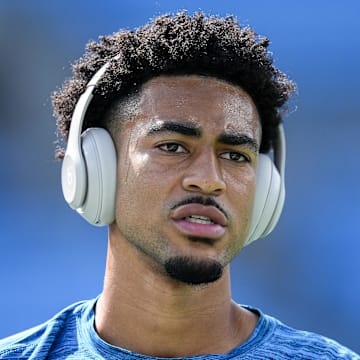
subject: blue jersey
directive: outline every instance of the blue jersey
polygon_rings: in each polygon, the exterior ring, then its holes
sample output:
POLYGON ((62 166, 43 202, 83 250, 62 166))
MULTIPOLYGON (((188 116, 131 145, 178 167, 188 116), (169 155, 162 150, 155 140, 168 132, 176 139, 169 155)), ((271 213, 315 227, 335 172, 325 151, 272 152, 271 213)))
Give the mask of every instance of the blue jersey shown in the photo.
MULTIPOLYGON (((67 359, 79 360, 90 359, 124 359, 128 360, 143 359, 160 359, 139 354, 108 344, 99 337, 94 328, 94 321, 95 317, 94 310, 96 299, 77 303, 65 309, 44 324, 4 339, 0 341, 0 359, 32 359, 36 360, 67 359)), ((345 359, 360 360, 360 356, 330 339, 313 333, 296 330, 285 325, 273 317, 263 314, 260 310, 250 309, 259 313, 259 319, 256 327, 251 337, 245 342, 226 354, 213 354, 180 358, 182 359, 203 360, 203 359, 214 360, 241 359, 245 360, 286 359, 305 359, 310 360, 329 359, 345 359)), ((178 344, 181 346, 181 339, 178 344)))

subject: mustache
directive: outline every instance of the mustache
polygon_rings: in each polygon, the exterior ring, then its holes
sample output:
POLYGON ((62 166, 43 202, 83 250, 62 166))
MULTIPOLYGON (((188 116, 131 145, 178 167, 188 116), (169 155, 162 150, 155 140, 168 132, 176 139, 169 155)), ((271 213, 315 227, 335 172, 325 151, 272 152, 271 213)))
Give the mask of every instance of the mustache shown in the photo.
POLYGON ((194 196, 187 198, 180 201, 175 204, 171 207, 171 211, 183 205, 192 204, 199 204, 205 206, 211 206, 215 207, 219 210, 228 218, 228 214, 226 211, 217 201, 210 197, 206 197, 206 198, 199 196, 194 196))

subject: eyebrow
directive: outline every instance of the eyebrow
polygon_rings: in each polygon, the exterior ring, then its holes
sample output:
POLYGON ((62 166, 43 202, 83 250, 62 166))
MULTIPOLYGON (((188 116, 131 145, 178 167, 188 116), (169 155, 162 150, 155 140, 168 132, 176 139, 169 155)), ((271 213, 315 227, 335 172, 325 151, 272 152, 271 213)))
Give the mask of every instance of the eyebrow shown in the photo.
POLYGON ((259 151, 259 145, 256 140, 244 134, 230 133, 223 133, 218 137, 218 141, 221 143, 229 145, 240 146, 245 146, 251 149, 252 151, 257 152, 259 151))
MULTIPOLYGON (((201 129, 196 125, 192 123, 180 123, 167 121, 163 121, 151 125, 148 131, 148 135, 153 135, 161 133, 168 133, 174 132, 182 135, 194 137, 201 137, 202 133, 201 129)), ((223 144, 237 146, 245 146, 249 148, 254 152, 258 152, 259 148, 259 145, 256 140, 244 134, 233 132, 225 133, 220 134, 217 141, 223 144)))
POLYGON ((166 122, 162 122, 160 123, 156 123, 150 126, 150 128, 148 131, 148 135, 153 135, 166 132, 173 132, 187 136, 197 137, 201 137, 201 132, 199 128, 195 125, 191 123, 186 123, 166 122))

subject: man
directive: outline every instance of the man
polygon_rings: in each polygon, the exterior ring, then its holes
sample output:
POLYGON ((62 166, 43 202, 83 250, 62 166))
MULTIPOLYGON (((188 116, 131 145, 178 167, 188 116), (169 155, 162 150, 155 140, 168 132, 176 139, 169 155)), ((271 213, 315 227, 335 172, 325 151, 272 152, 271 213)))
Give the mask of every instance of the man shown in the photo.
POLYGON ((249 306, 240 306, 231 299, 229 265, 244 245, 270 233, 280 214, 284 195, 283 174, 284 149, 279 110, 296 86, 273 65, 267 49, 268 39, 257 37, 250 28, 240 28, 234 19, 206 18, 202 13, 191 16, 181 13, 174 16, 161 16, 148 25, 133 32, 122 31, 89 44, 86 54, 74 67, 74 76, 53 98, 59 131, 67 143, 66 151, 58 148, 57 157, 63 158, 62 181, 65 200, 93 225, 109 224, 109 240, 104 289, 97 299, 71 305, 46 323, 0 342, 0 359, 129 359, 152 358, 242 359, 360 359, 358 355, 335 342, 316 334, 295 330, 249 306), (275 150, 275 158, 280 174, 266 153, 275 150))

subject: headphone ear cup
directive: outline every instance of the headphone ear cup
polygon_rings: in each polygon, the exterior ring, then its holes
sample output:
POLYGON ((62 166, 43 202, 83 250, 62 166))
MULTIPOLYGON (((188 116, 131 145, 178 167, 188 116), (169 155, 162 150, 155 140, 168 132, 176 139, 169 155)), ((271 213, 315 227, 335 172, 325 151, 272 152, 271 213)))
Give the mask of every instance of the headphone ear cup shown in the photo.
POLYGON ((259 158, 256 182, 256 189, 254 201, 252 220, 248 238, 244 245, 247 245, 256 240, 269 234, 274 228, 280 217, 284 202, 285 194, 284 184, 276 167, 270 157, 264 154, 259 154, 259 158))
POLYGON ((87 189, 84 204, 76 210, 90 223, 94 225, 100 226, 112 223, 115 218, 116 173, 117 166, 115 146, 110 135, 105 129, 99 128, 88 128, 81 136, 82 149, 87 175, 87 189))

